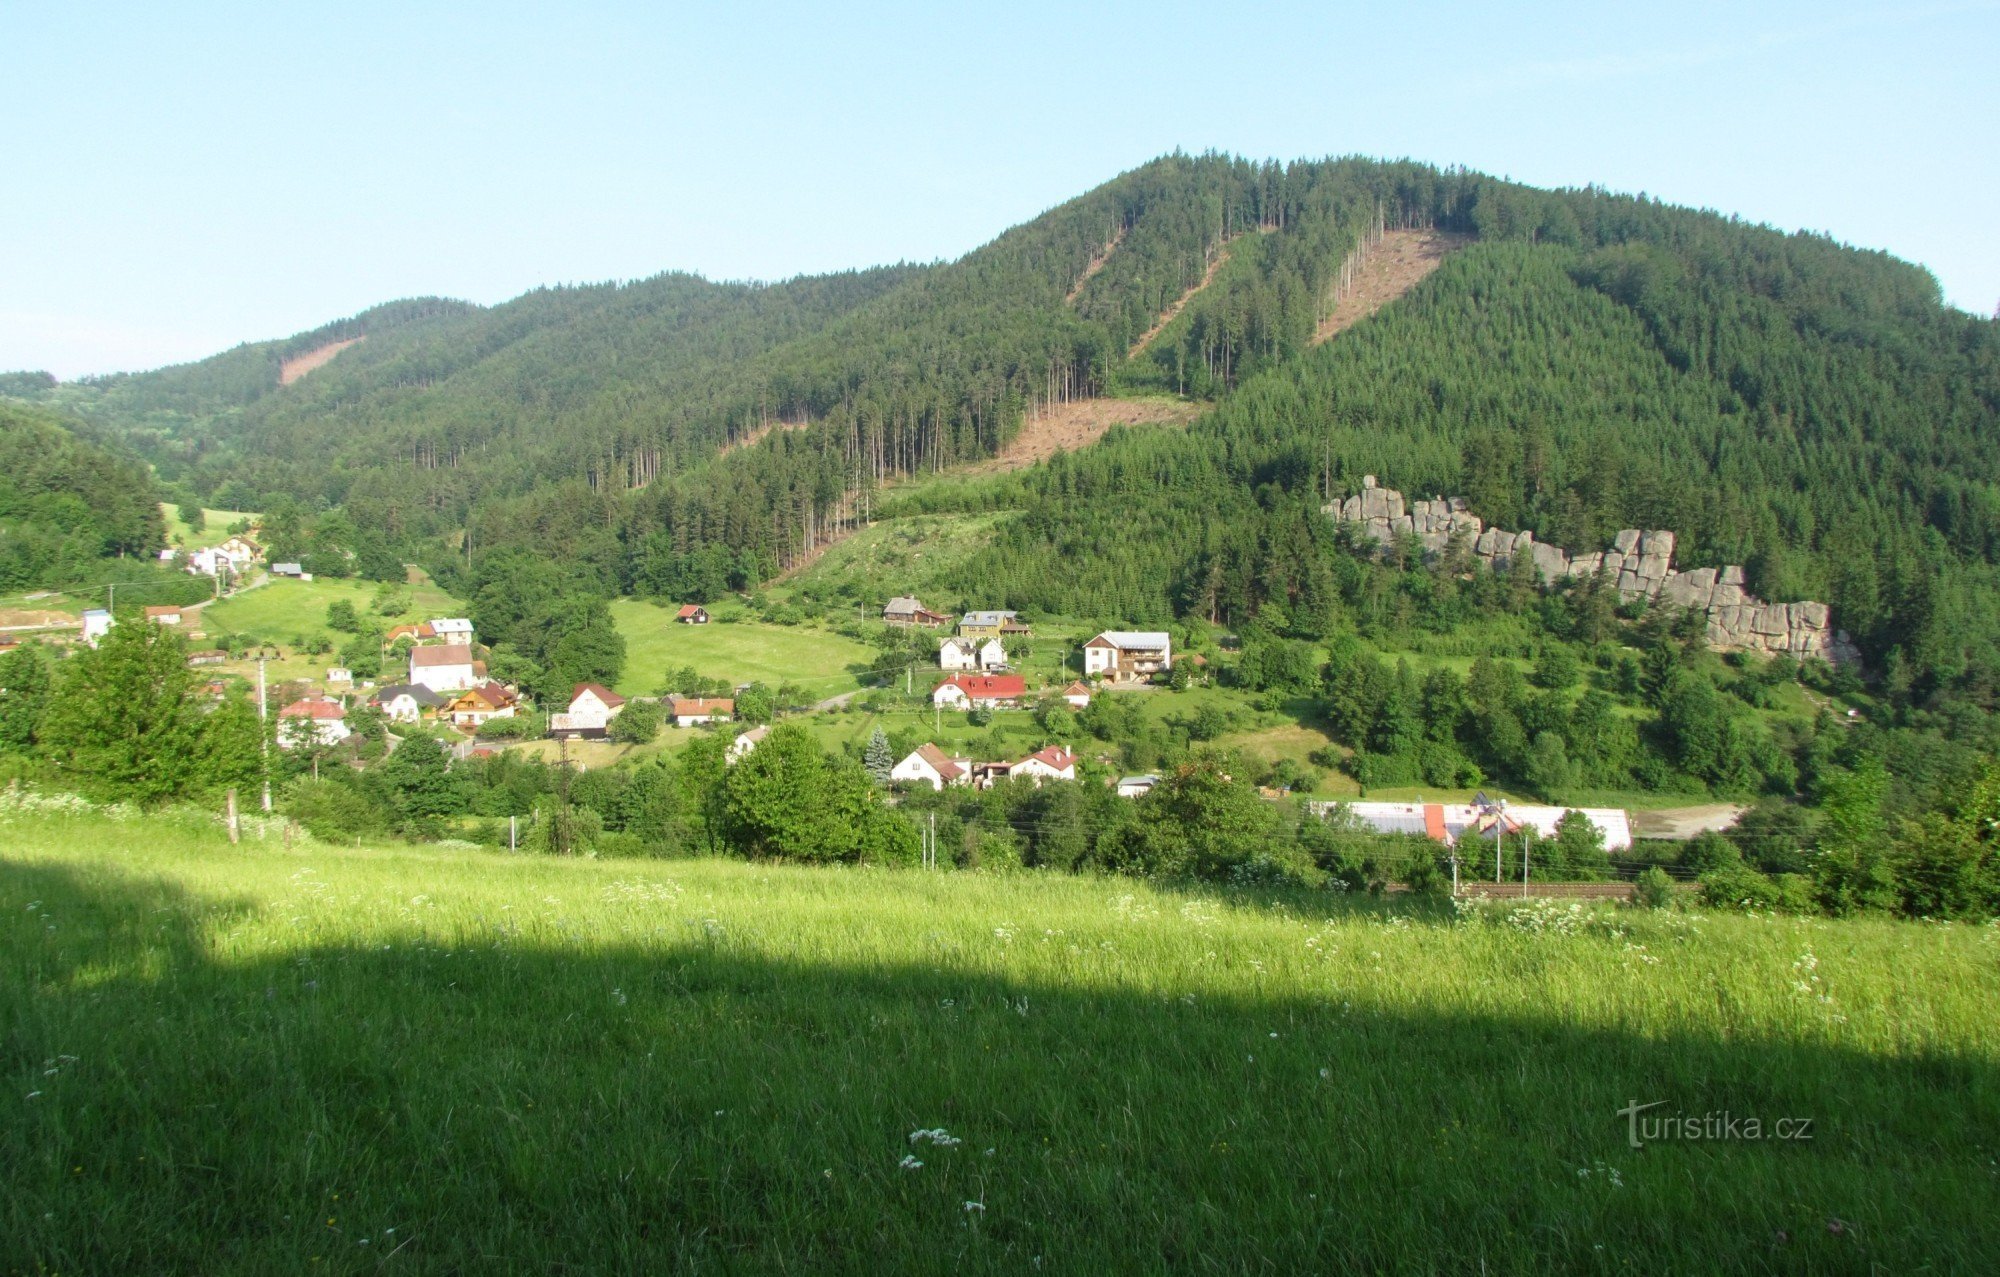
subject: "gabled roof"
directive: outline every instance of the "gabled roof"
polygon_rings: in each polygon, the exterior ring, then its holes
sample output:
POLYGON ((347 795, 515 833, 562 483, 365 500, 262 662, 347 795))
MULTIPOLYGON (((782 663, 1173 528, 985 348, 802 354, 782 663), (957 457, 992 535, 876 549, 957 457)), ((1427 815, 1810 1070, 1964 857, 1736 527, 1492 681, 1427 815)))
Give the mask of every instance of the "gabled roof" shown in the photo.
POLYGON ((429 622, 435 634, 460 633, 469 633, 473 632, 473 626, 469 619, 462 618, 436 618, 429 622))
POLYGON ((586 692, 592 693, 608 708, 616 708, 625 704, 625 699, 602 685, 591 682, 581 682, 573 687, 571 706, 586 692))
POLYGON ((1165 631, 1106 631, 1088 641, 1085 646, 1108 646, 1120 649, 1156 650, 1168 648, 1171 636, 1165 631))
POLYGON ((672 712, 675 717, 694 716, 712 716, 718 714, 734 715, 734 698, 697 698, 675 698, 672 702, 672 712))
POLYGON ((145 606, 144 615, 148 618, 157 618, 171 615, 176 616, 181 615, 182 607, 171 605, 164 606, 145 606))
MULTIPOLYGON (((1023 759, 1022 763, 1033 761, 1039 762, 1056 771, 1062 771, 1073 767, 1078 757, 1061 746, 1047 746, 1023 759)), ((1017 767, 1023 764, 1017 763, 1017 767)))
POLYGON ((676 619, 686 619, 696 615, 705 613, 705 609, 700 605, 694 604, 688 604, 680 607, 676 615, 676 619))
POLYGON ((1091 690, 1088 685, 1079 680, 1073 682, 1063 689, 1063 695, 1067 696, 1074 695, 1091 695, 1091 690))
POLYGON ((514 703, 515 699, 512 693, 502 685, 494 682, 487 682, 460 693, 449 705, 453 712, 477 712, 481 706, 496 710, 505 708, 514 703))
POLYGON ((938 688, 947 684, 956 685, 969 697, 976 699, 1002 699, 1017 698, 1025 694, 1026 687, 1025 677, 1017 674, 1003 675, 987 675, 955 674, 939 683, 938 688))
POLYGON ((444 704, 446 700, 437 693, 420 684, 395 684, 379 687, 375 692, 372 699, 378 704, 390 702, 402 696, 408 696, 421 706, 435 708, 444 704))
POLYGON ((915 596, 896 596, 887 601, 884 607, 884 612, 908 612, 929 611, 915 596))
POLYGON ((415 624, 402 624, 391 628, 385 635, 385 642, 392 643, 401 637, 426 638, 435 637, 435 633, 429 622, 415 624))
POLYGON ((345 710, 337 703, 321 699, 302 699, 286 706, 279 711, 279 718, 310 718, 316 720, 344 720, 345 710))
POLYGON ((471 665, 473 660, 471 647, 462 643, 413 648, 409 654, 413 668, 426 668, 459 665, 471 665))
POLYGON ((1009 620, 1017 619, 1018 613, 1014 611, 988 610, 969 612, 963 616, 961 624, 981 627, 998 626, 1009 620))
POLYGON ((945 780, 954 780, 966 774, 966 768, 946 754, 933 743, 927 742, 916 750, 915 754, 928 764, 935 773, 945 780))

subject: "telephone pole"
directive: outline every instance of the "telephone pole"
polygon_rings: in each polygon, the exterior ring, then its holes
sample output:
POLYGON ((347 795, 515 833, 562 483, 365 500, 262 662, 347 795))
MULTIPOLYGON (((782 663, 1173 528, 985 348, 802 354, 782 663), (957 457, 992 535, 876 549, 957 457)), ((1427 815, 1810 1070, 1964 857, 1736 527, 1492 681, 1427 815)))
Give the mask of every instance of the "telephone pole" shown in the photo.
POLYGON ((263 767, 263 777, 261 805, 263 813, 269 814, 272 810, 272 799, 269 772, 269 755, 270 745, 268 723, 267 683, 264 656, 258 658, 259 678, 258 684, 259 698, 260 739, 263 767))

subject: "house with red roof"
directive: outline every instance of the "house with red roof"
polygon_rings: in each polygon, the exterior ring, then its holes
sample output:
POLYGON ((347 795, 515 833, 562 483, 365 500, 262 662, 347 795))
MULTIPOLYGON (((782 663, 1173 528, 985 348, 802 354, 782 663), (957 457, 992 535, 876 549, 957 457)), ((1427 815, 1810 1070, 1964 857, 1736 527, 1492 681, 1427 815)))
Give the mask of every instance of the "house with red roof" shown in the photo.
POLYGON ((601 736, 607 731, 610 721, 620 713, 626 704, 626 699, 598 683, 576 683, 567 711, 550 714, 548 732, 552 736, 601 736))
POLYGON ((1011 765, 1007 774, 1011 777, 1030 777, 1038 783, 1043 780, 1075 780, 1077 756, 1060 746, 1048 746, 1011 765))
POLYGON ((687 624, 706 624, 710 622, 710 617, 707 611, 701 605, 694 604, 680 606, 675 618, 677 622, 687 624))
POLYGON ((670 709, 674 724, 678 727, 686 727, 733 719, 734 713, 734 698, 677 697, 671 701, 670 709))
POLYGON ((945 708, 969 709, 976 708, 1014 708, 1026 694, 1025 677, 1017 674, 979 675, 961 673, 955 674, 938 685, 933 692, 933 704, 945 708))
POLYGON ((308 698, 292 702, 279 710, 277 740, 280 748, 294 749, 307 744, 336 745, 348 738, 352 733, 345 723, 345 709, 336 702, 320 698, 308 698))

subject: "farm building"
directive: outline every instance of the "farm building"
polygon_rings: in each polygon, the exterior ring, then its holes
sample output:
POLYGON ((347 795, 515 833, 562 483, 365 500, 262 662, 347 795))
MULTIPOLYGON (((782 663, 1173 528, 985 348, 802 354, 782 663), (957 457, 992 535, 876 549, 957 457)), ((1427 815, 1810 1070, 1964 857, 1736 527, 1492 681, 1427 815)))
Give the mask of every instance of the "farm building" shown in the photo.
POLYGON ((952 617, 926 608, 921 601, 912 596, 899 596, 889 600, 883 610, 882 621, 890 626, 938 628, 952 624, 952 617))
POLYGON ((709 614, 704 607, 694 604, 682 605, 678 610, 675 618, 677 622, 685 624, 707 624, 711 621, 709 614))
POLYGON ((719 721, 728 721, 734 717, 734 698, 695 698, 675 698, 671 701, 670 710, 675 726, 686 727, 706 724, 719 721))

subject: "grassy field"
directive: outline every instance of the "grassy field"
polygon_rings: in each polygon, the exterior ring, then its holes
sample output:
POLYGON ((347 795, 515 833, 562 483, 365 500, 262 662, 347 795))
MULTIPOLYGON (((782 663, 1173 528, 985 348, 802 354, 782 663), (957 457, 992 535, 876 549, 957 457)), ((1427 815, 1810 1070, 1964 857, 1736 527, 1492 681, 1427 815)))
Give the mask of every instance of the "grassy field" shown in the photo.
POLYGON ((1497 904, 1480 913, 1316 895, 1260 899, 1108 879, 798 869, 713 861, 545 861, 447 849, 228 846, 210 822, 28 813, 9 796, 0 844, 0 1272, 244 1272, 521 1271, 998 1272, 1443 1270, 1456 1272, 1991 1271, 2000 1258, 1994 1132, 2000 1129, 2000 935, 1994 928, 1716 917, 1497 904), (1635 1100, 1659 1115, 1811 1120, 1810 1139, 1629 1139, 1635 1100))
POLYGON ((301 640, 325 635, 338 645, 350 637, 326 626, 327 606, 339 598, 351 602, 365 623, 385 627, 463 613, 463 604, 435 585, 395 587, 411 601, 407 612, 392 618, 372 614, 372 602, 383 587, 375 582, 321 578, 309 582, 275 576, 262 585, 246 589, 202 608, 200 627, 208 633, 246 634, 289 647, 301 640))
POLYGON ((728 679, 731 683, 761 682, 772 686, 791 681, 825 698, 855 689, 875 652, 864 644, 818 627, 777 625, 741 619, 741 607, 732 601, 715 605, 709 610, 716 619, 707 625, 684 625, 674 621, 675 607, 626 598, 611 603, 612 619, 628 644, 625 670, 616 690, 628 695, 657 693, 665 676, 690 666, 705 677, 728 679))
POLYGON ((217 545, 232 535, 228 530, 230 525, 244 521, 255 521, 262 516, 252 512, 204 509, 204 528, 199 532, 192 532, 180 514, 180 507, 173 503, 162 503, 160 508, 167 524, 167 538, 170 545, 191 550, 195 550, 217 545))

